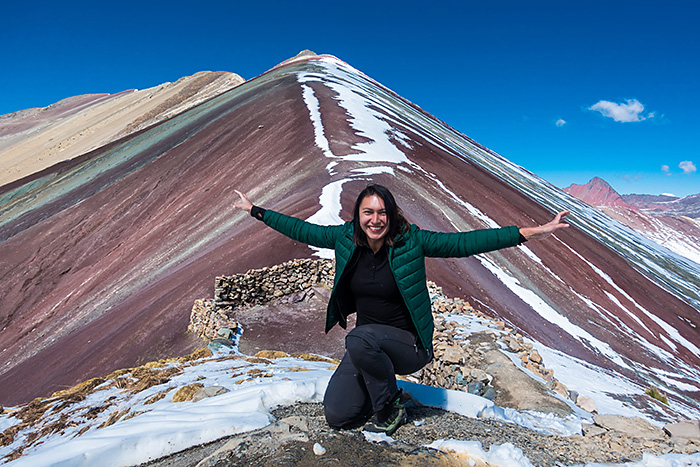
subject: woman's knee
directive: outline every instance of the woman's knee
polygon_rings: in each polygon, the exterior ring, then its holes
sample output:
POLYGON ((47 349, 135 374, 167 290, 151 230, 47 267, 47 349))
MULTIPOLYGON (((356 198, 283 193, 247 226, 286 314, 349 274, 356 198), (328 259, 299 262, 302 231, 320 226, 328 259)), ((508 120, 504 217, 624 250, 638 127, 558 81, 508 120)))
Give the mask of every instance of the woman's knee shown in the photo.
POLYGON ((323 400, 325 418, 330 427, 341 429, 351 427, 364 422, 371 409, 371 405, 368 400, 363 404, 352 403, 352 397, 350 401, 344 397, 335 397, 327 392, 323 400))

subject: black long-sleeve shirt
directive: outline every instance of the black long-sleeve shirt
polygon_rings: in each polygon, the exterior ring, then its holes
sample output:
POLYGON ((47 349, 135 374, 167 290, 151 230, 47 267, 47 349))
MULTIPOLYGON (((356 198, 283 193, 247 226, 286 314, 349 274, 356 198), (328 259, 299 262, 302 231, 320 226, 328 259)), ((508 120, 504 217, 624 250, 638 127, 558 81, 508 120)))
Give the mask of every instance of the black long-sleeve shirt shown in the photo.
POLYGON ((366 245, 357 249, 357 261, 348 275, 350 290, 354 298, 357 315, 356 325, 373 324, 389 325, 416 333, 412 320, 398 288, 389 263, 387 247, 383 247, 375 254, 366 245))

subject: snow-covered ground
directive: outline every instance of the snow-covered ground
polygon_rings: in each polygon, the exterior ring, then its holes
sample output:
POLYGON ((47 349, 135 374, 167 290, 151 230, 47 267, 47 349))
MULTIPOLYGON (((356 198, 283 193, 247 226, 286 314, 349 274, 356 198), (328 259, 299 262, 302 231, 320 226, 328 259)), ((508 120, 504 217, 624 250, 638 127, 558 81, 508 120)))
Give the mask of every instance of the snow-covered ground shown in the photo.
MULTIPOLYGON (((184 371, 163 385, 157 385, 135 394, 104 383, 83 401, 51 415, 45 421, 67 415, 75 418, 62 432, 47 436, 42 443, 26 450, 23 457, 5 464, 9 466, 130 466, 156 459, 192 446, 263 427, 274 421, 269 411, 281 406, 302 402, 320 402, 332 372, 330 363, 291 357, 264 359, 238 356, 234 359, 207 358, 185 366, 184 371), (226 388, 230 392, 198 401, 171 402, 176 389, 196 382, 206 387, 216 386, 226 388), (93 419, 84 416, 90 408, 103 406, 106 402, 112 406, 93 419), (103 428, 99 428, 118 412, 125 414, 120 420, 103 428), (148 400, 170 388, 167 395, 154 403, 146 404, 148 400)), ((498 407, 490 401, 467 393, 430 387, 401 381, 402 388, 421 403, 473 417, 486 416, 520 424, 554 434, 572 434, 579 431, 583 420, 577 417, 562 419, 549 415, 532 413, 524 414, 498 407)), ((484 451, 480 443, 467 440, 449 440, 437 439, 429 447, 456 452, 458 458, 480 460, 490 465, 531 466, 521 450, 507 443, 484 451)), ((677 466, 700 465, 700 453, 690 456, 669 455, 660 457, 647 456, 644 461, 624 465, 647 466, 677 466)), ((15 443, 0 449, 0 454, 6 456, 26 440, 20 435, 15 443)), ((0 428, 8 428, 19 421, 4 414, 0 420, 0 428)), ((377 441, 393 441, 380 436, 377 441)))
MULTIPOLYGON (((277 407, 298 403, 321 401, 335 364, 325 357, 273 355, 245 356, 235 351, 230 354, 220 354, 191 361, 178 361, 149 365, 151 372, 169 371, 170 380, 136 392, 138 373, 117 374, 94 387, 83 400, 66 403, 66 399, 57 398, 39 421, 19 432, 12 444, 0 448, 0 455, 4 458, 27 442, 29 433, 62 421, 60 430, 46 429, 41 441, 26 449, 22 457, 6 464, 10 466, 132 466, 224 437, 261 428, 274 421, 270 412, 277 407), (227 392, 197 401, 172 402, 178 390, 191 384, 224 388, 227 392)), ((579 434, 583 423, 588 423, 590 415, 579 409, 566 418, 534 412, 521 412, 496 406, 489 400, 463 392, 436 388, 400 380, 400 386, 415 400, 427 406, 438 407, 470 417, 490 418, 520 425, 543 433, 564 436, 579 434)), ((451 452, 460 459, 470 459, 496 466, 531 466, 530 462, 517 447, 507 443, 484 450, 480 443, 468 440, 437 439, 429 446, 451 452)), ((613 380, 603 380, 599 386, 590 383, 605 376, 592 369, 582 373, 578 366, 565 376, 570 387, 585 388, 600 406, 621 412, 620 406, 609 406, 602 397, 613 380)), ((653 467, 700 466, 700 453, 692 455, 645 456, 642 461, 623 465, 653 467)), ((486 319, 471 315, 444 315, 445 319, 456 323, 464 338, 475 332, 500 332, 490 327, 486 319)), ((0 418, 0 431, 16 425, 21 421, 5 413, 0 418)), ((540 348, 546 361, 568 357, 540 348)), ((390 438, 367 434, 368 441, 396 442, 390 438)), ((623 407, 627 415, 642 415, 623 407)), ((558 365, 563 368, 572 363, 568 361, 558 365)))

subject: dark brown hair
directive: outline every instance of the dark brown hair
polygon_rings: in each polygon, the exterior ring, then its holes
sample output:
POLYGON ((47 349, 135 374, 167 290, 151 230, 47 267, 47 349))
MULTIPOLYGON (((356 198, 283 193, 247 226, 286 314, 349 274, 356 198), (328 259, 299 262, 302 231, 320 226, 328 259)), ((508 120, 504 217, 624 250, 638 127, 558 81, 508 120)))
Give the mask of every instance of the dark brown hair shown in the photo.
POLYGON ((386 211, 389 227, 387 235, 387 239, 389 243, 393 243, 396 237, 400 234, 408 230, 409 226, 394 198, 390 191, 382 185, 374 184, 369 184, 358 196, 354 207, 353 214, 354 240, 357 245, 367 245, 367 240, 366 235, 361 227, 359 217, 360 206, 364 197, 376 195, 383 201, 386 211))

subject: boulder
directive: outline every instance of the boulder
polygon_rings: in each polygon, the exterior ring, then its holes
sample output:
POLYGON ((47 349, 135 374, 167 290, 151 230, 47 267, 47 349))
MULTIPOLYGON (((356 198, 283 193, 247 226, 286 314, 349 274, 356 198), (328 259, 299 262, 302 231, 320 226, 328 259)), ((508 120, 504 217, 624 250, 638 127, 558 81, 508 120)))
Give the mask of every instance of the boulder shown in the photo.
POLYGON ((597 436, 602 434, 607 433, 608 430, 604 428, 594 424, 590 424, 584 423, 582 426, 582 431, 583 435, 588 437, 597 436))
POLYGON ((596 414, 593 418, 595 424, 606 429, 615 431, 628 436, 637 438, 656 439, 665 439, 664 431, 660 428, 641 418, 637 417, 626 417, 618 415, 604 414, 596 414))
POLYGON ((445 348, 444 355, 443 353, 442 360, 446 363, 452 363, 456 364, 463 363, 463 352, 461 348, 457 346, 450 346, 445 348))
POLYGON ((679 438, 696 441, 700 441, 700 421, 694 420, 696 421, 685 421, 677 423, 668 424, 664 427, 664 431, 673 438, 679 438))
POLYGON ((579 395, 576 401, 576 405, 582 409, 590 413, 597 413, 597 407, 594 401, 588 397, 579 395))
POLYGON ((537 350, 532 350, 529 354, 529 360, 534 363, 537 364, 541 364, 543 360, 541 356, 537 350))
POLYGON ((198 390, 192 397, 192 401, 196 402, 203 399, 216 396, 230 391, 227 388, 218 386, 212 386, 210 387, 204 387, 198 390))

